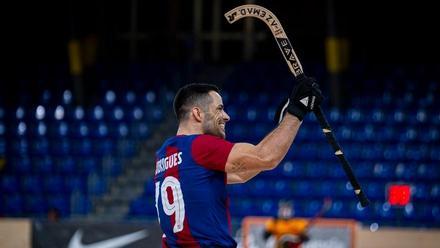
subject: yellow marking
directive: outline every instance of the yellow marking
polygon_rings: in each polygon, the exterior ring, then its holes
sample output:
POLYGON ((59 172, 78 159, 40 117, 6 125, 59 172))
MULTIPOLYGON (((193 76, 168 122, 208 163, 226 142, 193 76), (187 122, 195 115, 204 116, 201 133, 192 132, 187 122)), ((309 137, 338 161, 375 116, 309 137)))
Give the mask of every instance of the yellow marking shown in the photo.
POLYGON ((323 132, 326 133, 330 133, 332 131, 329 129, 323 129, 323 132))
POLYGON ((361 190, 359 189, 355 190, 356 195, 357 194, 360 194, 361 190))
POLYGON ((335 155, 341 155, 344 153, 340 150, 337 150, 335 153, 335 155))

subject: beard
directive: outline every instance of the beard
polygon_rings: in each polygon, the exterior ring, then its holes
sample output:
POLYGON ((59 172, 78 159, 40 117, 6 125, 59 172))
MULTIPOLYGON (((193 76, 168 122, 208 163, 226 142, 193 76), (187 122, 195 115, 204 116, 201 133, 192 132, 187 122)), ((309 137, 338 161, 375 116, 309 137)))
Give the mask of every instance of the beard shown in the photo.
POLYGON ((203 124, 202 129, 203 127, 203 133, 205 134, 209 134, 220 138, 225 139, 225 131, 215 119, 212 115, 207 115, 208 118, 207 119, 203 124))

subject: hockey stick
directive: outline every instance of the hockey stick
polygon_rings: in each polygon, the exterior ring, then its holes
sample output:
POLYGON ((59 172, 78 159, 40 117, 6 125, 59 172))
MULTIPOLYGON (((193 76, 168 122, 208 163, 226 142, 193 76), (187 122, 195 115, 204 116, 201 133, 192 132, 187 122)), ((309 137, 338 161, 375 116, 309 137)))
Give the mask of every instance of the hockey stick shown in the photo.
MULTIPOLYGON (((263 7, 257 5, 250 4, 246 5, 242 5, 231 10, 224 14, 228 22, 232 24, 236 21, 245 17, 255 17, 265 22, 270 29, 282 53, 285 60, 294 76, 297 77, 304 74, 303 69, 297 56, 281 24, 275 15, 270 11, 263 7)), ((337 141, 327 120, 323 113, 321 107, 317 107, 314 111, 316 117, 328 142, 332 147, 344 170, 352 186, 357 197, 360 202, 361 206, 365 207, 369 204, 369 200, 361 189, 360 185, 354 174, 351 166, 345 157, 340 146, 337 141)))

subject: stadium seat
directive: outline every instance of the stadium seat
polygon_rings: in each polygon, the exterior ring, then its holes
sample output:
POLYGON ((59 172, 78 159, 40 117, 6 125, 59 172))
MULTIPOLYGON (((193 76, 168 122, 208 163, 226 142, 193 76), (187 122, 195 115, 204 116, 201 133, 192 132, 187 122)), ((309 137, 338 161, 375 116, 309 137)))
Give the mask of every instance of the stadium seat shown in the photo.
POLYGON ((20 185, 21 183, 21 187, 20 188, 22 192, 30 194, 37 193, 41 193, 43 188, 43 184, 42 184, 40 176, 34 175, 22 175, 20 179, 21 180, 20 185))
POLYGON ((32 158, 32 162, 34 169, 34 173, 45 174, 51 175, 50 174, 54 172, 53 165, 53 161, 51 156, 48 156, 47 154, 43 156, 35 156, 32 158))
POLYGON ((49 153, 49 142, 47 138, 37 138, 32 141, 31 148, 31 154, 34 156, 44 155, 49 153))
POLYGON ((107 184, 106 180, 99 176, 95 173, 93 173, 89 175, 87 179, 87 192, 89 196, 99 196, 103 194, 106 190, 107 188, 107 184))
POLYGON ((9 169, 15 173, 19 175, 22 174, 26 174, 31 172, 32 168, 32 166, 30 158, 26 155, 24 155, 17 157, 13 157, 10 159, 10 163, 8 164, 10 168, 7 169, 9 169))
POLYGON ((64 178, 64 182, 66 191, 69 193, 76 191, 82 192, 86 192, 86 185, 85 178, 84 178, 81 176, 76 176, 78 175, 72 176, 72 175, 64 178))
POLYGON ((91 208, 91 203, 87 196, 82 193, 79 191, 75 191, 71 194, 70 201, 70 210, 72 215, 83 215, 88 214, 91 208))
POLYGON ((23 214, 23 197, 20 195, 22 194, 10 194, 8 195, 3 197, 4 206, 3 207, 3 211, 9 216, 21 216, 19 215, 23 214))
POLYGON ((47 197, 47 202, 48 208, 54 208, 59 210, 61 217, 68 216, 70 213, 70 200, 69 198, 64 196, 65 195, 51 195, 47 197))
POLYGON ((51 148, 51 154, 57 156, 64 156, 69 154, 71 150, 71 143, 69 139, 67 138, 60 138, 56 139, 53 139, 50 144, 51 148))
POLYGON ((109 156, 107 156, 103 158, 102 163, 102 172, 104 176, 110 177, 114 177, 119 175, 122 171, 122 161, 119 159, 115 157, 109 156))
POLYGON ((101 170, 99 169, 100 167, 99 165, 100 163, 96 157, 92 156, 87 156, 77 159, 78 168, 79 172, 83 175, 88 175, 92 173, 96 173, 101 170))
POLYGON ((0 191, 8 194, 12 194, 18 192, 19 192, 20 187, 19 186, 19 182, 16 176, 14 175, 7 175, 7 174, 0 177, 1 186, 0 184, 0 191))
POLYGON ((62 194, 66 192, 66 188, 65 190, 63 179, 65 178, 59 175, 45 175, 43 181, 43 191, 47 194, 62 194))
POLYGON ((24 212, 29 213, 33 215, 39 216, 41 217, 46 215, 47 211, 47 206, 46 201, 42 195, 40 194, 33 194, 29 195, 24 196, 24 206, 23 208, 24 212))
POLYGON ((72 174, 77 173, 77 167, 75 163, 75 161, 72 156, 68 155, 64 156, 57 157, 54 161, 54 165, 56 172, 60 173, 64 175, 68 175, 72 174))
POLYGON ((93 149, 95 145, 96 144, 93 144, 91 140, 87 138, 82 138, 84 139, 78 139, 72 140, 73 144, 72 145, 72 149, 70 153, 71 154, 78 156, 88 156, 92 154, 93 153, 93 149))

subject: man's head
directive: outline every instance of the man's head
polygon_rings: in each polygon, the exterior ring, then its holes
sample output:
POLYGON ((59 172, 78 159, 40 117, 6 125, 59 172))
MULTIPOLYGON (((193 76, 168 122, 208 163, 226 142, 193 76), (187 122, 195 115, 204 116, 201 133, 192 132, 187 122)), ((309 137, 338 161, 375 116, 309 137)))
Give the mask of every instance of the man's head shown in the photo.
POLYGON ((174 111, 179 122, 179 124, 191 125, 195 128, 199 128, 203 134, 209 134, 223 138, 225 138, 225 124, 230 118, 224 110, 222 99, 219 94, 220 90, 217 86, 209 84, 189 84, 179 89, 174 100, 174 111))

